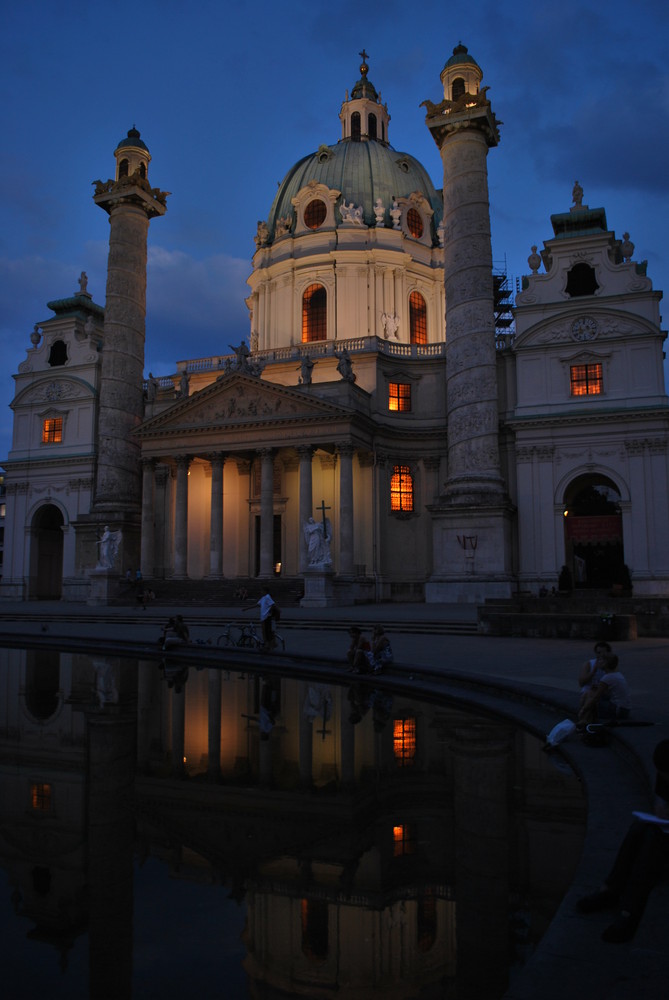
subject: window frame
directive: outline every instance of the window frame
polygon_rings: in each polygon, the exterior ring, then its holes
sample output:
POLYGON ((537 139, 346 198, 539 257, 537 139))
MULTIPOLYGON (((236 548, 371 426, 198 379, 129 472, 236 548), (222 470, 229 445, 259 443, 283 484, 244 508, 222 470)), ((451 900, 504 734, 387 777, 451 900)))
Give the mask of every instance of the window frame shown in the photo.
POLYGON ((64 419, 61 415, 57 416, 46 417, 42 418, 41 436, 40 440, 42 445, 50 446, 56 444, 60 444, 63 442, 64 426, 64 419))
POLYGON ((388 381, 388 411, 394 413, 408 413, 412 412, 412 386, 410 382, 388 381), (397 405, 392 405, 394 401, 397 405))
POLYGON ((570 397, 578 398, 604 395, 603 374, 603 364, 599 362, 582 362, 575 364, 571 364, 569 368, 569 379, 570 397))
POLYGON ((408 463, 402 461, 392 462, 391 467, 388 492, 390 513, 397 517, 408 517, 416 514, 416 491, 414 471, 408 463), (406 497, 410 497, 410 506, 405 506, 406 497), (399 502, 399 506, 394 505, 396 498, 399 502), (398 480, 397 485, 393 485, 397 476, 398 480), (408 479, 408 489, 405 484, 408 479))

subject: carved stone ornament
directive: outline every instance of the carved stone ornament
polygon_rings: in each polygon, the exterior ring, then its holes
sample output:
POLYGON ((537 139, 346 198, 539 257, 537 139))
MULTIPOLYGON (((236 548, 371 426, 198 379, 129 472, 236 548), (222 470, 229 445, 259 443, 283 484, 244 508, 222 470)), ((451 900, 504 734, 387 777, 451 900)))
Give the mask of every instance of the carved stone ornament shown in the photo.
POLYGON ((536 244, 531 247, 531 253, 528 257, 527 261, 529 266, 532 273, 537 273, 541 264, 541 257, 538 253, 536 244))

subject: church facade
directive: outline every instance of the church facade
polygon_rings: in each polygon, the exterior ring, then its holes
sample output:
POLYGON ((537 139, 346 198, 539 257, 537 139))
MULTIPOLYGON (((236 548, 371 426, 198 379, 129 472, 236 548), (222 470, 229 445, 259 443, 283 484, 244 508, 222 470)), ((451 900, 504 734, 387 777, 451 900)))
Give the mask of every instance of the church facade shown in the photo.
POLYGON ((110 215, 110 252, 105 309, 93 303, 82 274, 79 293, 48 304, 55 316, 37 326, 15 382, 13 448, 6 462, 7 516, 2 594, 6 598, 107 599, 127 569, 139 567, 145 579, 326 579, 328 601, 382 600, 473 601, 556 585, 563 566, 577 586, 629 586, 640 594, 669 594, 669 533, 667 521, 669 406, 664 384, 660 300, 628 237, 609 232, 603 208, 589 209, 576 183, 571 207, 551 217, 552 236, 532 251, 514 311, 515 330, 500 329, 492 262, 486 162, 500 135, 478 64, 460 44, 442 70, 443 102, 426 102, 426 122, 443 158, 443 189, 437 190, 419 161, 389 145, 390 113, 369 78, 364 53, 359 79, 340 107, 341 139, 304 156, 287 174, 257 231, 249 295, 250 335, 213 357, 182 360, 171 376, 157 379, 143 371, 146 257, 149 222, 166 211, 166 195, 148 183, 149 151, 134 128, 115 150, 116 177, 96 184, 95 202, 110 215), (316 567, 308 535, 319 524, 322 542, 316 567), (110 556, 102 557, 101 538, 117 539, 110 556))

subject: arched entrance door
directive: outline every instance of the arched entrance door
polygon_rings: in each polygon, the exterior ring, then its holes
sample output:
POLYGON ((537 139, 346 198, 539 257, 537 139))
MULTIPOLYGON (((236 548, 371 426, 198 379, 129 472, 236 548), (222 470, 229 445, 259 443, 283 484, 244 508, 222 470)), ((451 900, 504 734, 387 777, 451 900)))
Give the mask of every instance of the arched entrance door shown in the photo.
POLYGON ((575 588, 609 588, 617 584, 626 584, 626 570, 624 566, 623 530, 620 504, 621 496, 615 484, 605 476, 590 475, 580 477, 572 482, 566 492, 564 515, 566 564, 572 571, 575 588))
POLYGON ((37 600, 60 599, 62 592, 63 558, 63 517, 59 509, 54 504, 46 504, 39 508, 34 515, 31 530, 31 548, 29 597, 37 600))

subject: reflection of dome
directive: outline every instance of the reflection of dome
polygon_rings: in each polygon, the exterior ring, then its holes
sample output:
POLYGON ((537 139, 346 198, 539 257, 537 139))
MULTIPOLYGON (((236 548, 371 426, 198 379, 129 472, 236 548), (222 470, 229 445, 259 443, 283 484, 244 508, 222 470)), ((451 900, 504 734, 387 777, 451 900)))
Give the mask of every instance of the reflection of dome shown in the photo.
MULTIPOLYGON (((312 180, 339 191, 345 200, 363 206, 364 222, 367 226, 375 226, 374 204, 379 197, 385 208, 385 226, 390 224, 389 212, 394 198, 406 197, 417 191, 424 195, 434 212, 432 219, 433 240, 436 244, 436 231, 443 214, 442 203, 424 167, 411 155, 395 151, 391 146, 379 140, 356 141, 345 139, 332 146, 321 146, 319 150, 301 159, 287 174, 281 184, 274 200, 268 220, 271 239, 274 235, 274 227, 277 219, 293 215, 292 198, 312 180)), ((335 215, 337 225, 342 221, 338 210, 335 215)))

